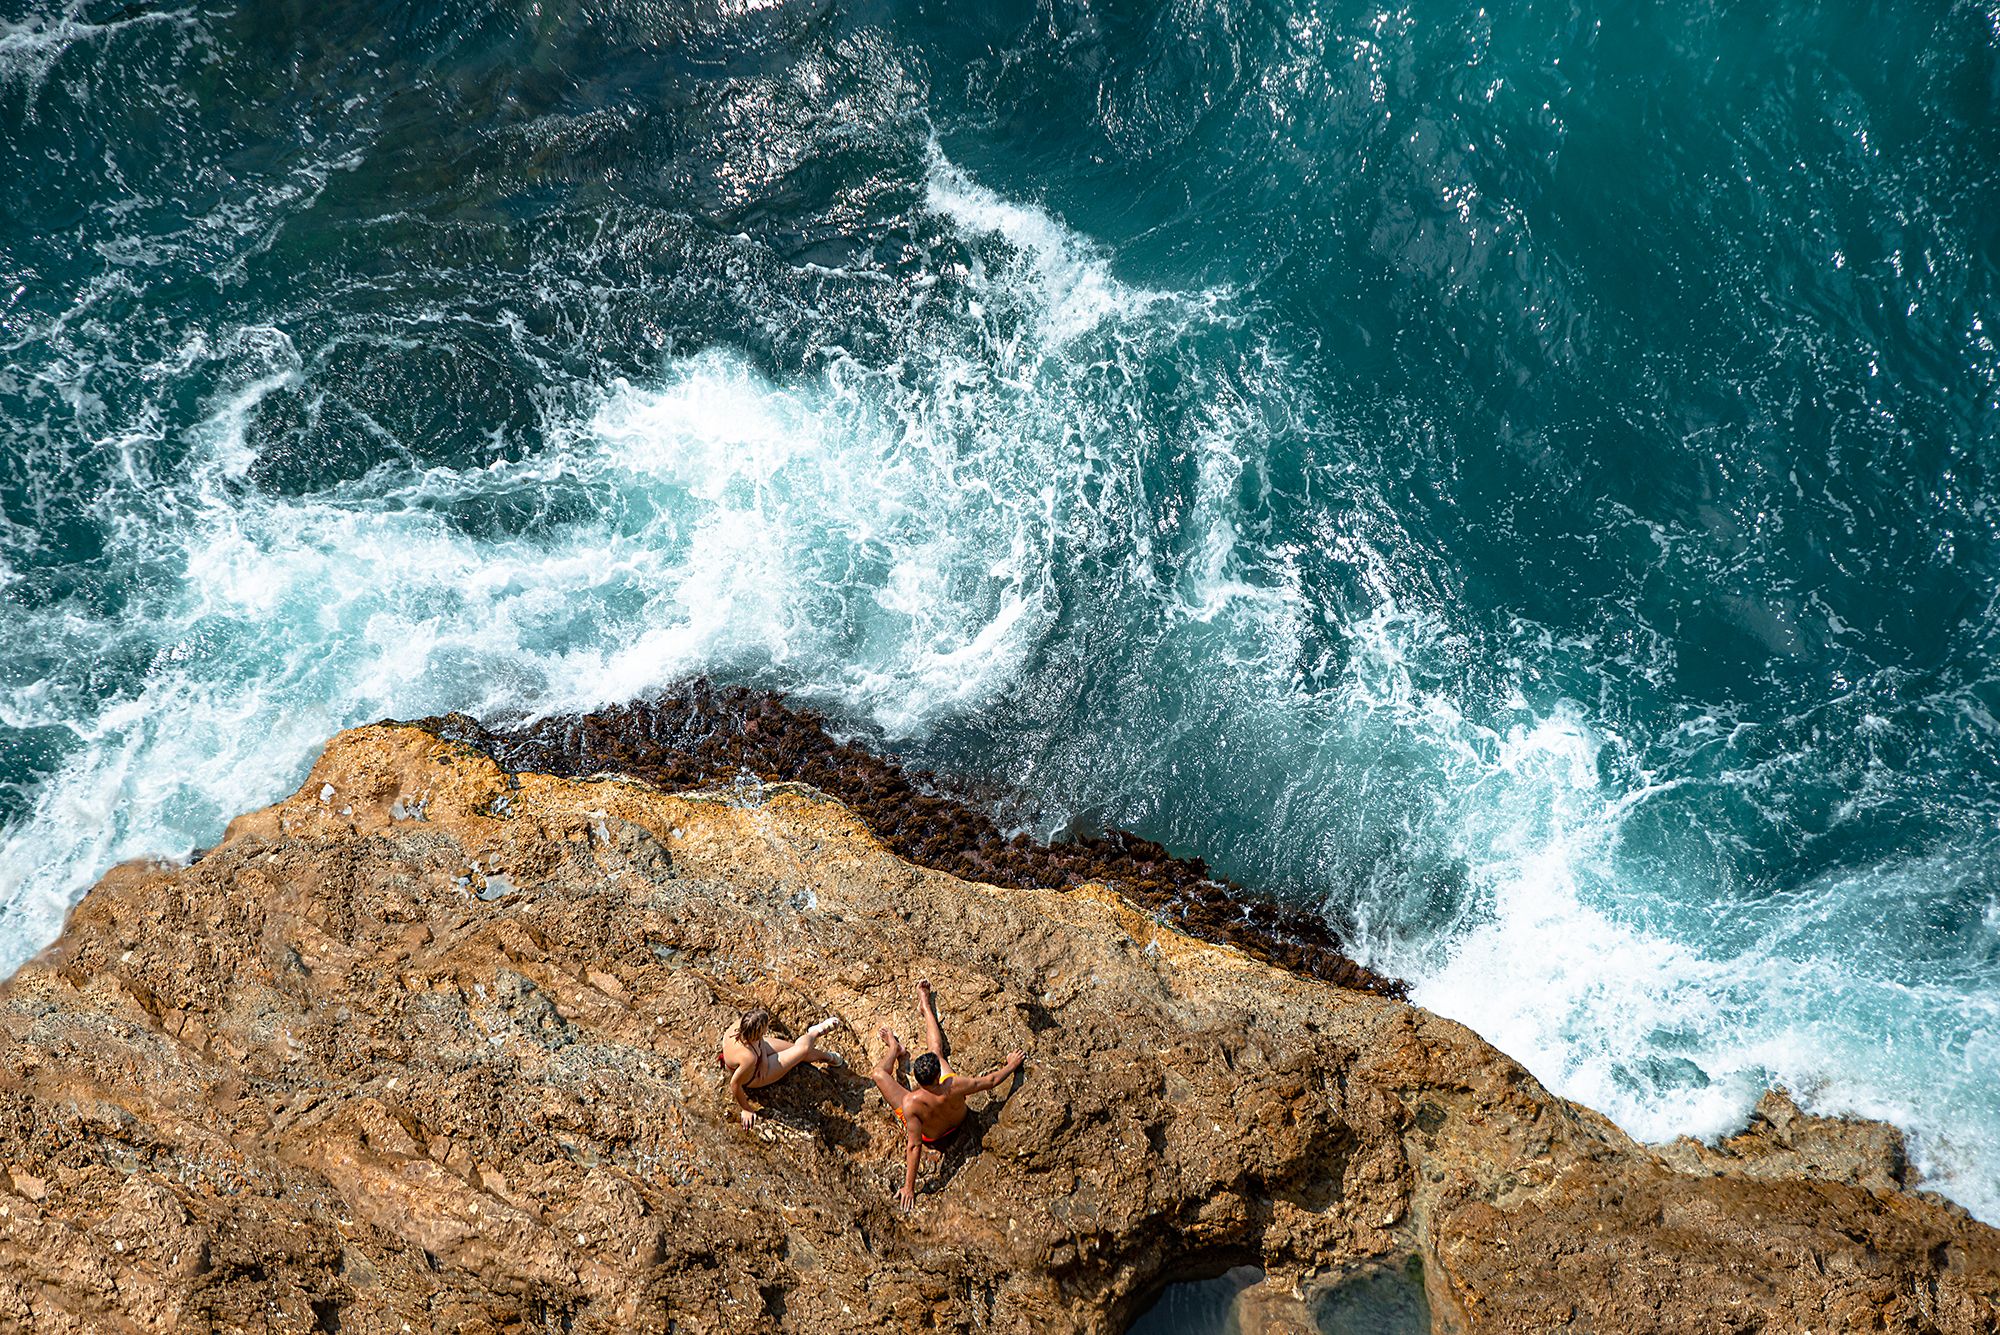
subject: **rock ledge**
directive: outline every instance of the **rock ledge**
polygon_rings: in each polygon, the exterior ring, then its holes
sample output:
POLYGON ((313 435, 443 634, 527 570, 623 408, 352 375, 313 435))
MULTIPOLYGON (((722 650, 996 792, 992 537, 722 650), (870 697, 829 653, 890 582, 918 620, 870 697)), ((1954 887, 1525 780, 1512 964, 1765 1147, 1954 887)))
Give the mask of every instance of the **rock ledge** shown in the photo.
POLYGON ((670 795, 639 782, 508 774, 483 753, 414 728, 383 725, 335 737, 298 795, 234 822, 223 842, 189 868, 125 864, 80 903, 60 940, 0 989, 0 1331, 1120 1331, 1163 1282, 1254 1263, 1267 1273, 1252 1305, 1267 1330, 1303 1329, 1325 1293, 1385 1273, 1418 1283, 1438 1331, 1992 1331, 2000 1327, 2000 1235, 1936 1197, 1905 1189, 1899 1139, 1885 1126, 1812 1119, 1774 1095, 1747 1132, 1719 1146, 1638 1146, 1598 1114, 1559 1099, 1466 1029, 1395 1000, 1333 987, 1185 935, 1098 884, 1061 891, 993 887, 901 861, 844 807, 812 789, 778 783, 670 795), (961 1145, 927 1170, 915 1216, 894 1212, 898 1130, 859 1073, 806 1071, 771 1090, 762 1136, 729 1117, 713 1052, 729 1015, 757 1003, 797 1027, 830 1010, 849 1021, 832 1042, 863 1067, 882 1022, 909 1033, 914 978, 934 979, 960 1065, 977 1068, 1026 1046, 1026 1077, 976 1112, 961 1145))

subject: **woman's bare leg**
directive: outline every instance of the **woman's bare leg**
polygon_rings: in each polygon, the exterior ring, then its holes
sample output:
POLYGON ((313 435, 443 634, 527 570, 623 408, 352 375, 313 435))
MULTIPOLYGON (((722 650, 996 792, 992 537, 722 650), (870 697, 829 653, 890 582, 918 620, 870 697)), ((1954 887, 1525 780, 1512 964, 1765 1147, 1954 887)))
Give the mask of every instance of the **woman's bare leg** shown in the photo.
POLYGON ((751 1082, 751 1088, 762 1088, 775 1083, 801 1064, 840 1064, 843 1060, 839 1054, 817 1048, 810 1036, 801 1036, 777 1051, 764 1062, 759 1077, 751 1082))
POLYGON ((931 1050, 948 1066, 949 1048, 938 1017, 930 982, 926 979, 919 979, 916 984, 919 1009, 926 1027, 926 1034, 931 1050))

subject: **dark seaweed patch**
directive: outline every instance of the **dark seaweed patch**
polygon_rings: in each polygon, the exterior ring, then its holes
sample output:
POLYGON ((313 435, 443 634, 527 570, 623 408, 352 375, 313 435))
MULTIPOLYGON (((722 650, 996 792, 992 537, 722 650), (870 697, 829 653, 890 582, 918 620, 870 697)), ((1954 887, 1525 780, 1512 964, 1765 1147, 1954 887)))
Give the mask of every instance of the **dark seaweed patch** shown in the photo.
POLYGON ((936 775, 906 770, 893 758, 831 735, 821 714, 789 705, 780 695, 693 680, 641 701, 584 714, 552 717, 517 727, 489 728, 462 713, 419 720, 415 724, 443 738, 475 747, 512 772, 533 771, 568 777, 620 772, 671 792, 732 781, 747 773, 767 782, 801 781, 847 804, 895 852, 912 862, 959 876, 1014 888, 1065 887, 1101 881, 1199 938, 1231 944, 1262 960, 1338 985, 1398 998, 1407 987, 1350 960, 1334 928, 1318 915, 1287 909, 1214 876, 1201 859, 1176 856, 1157 843, 1120 830, 1048 844, 1004 832, 984 807, 944 792, 936 775))

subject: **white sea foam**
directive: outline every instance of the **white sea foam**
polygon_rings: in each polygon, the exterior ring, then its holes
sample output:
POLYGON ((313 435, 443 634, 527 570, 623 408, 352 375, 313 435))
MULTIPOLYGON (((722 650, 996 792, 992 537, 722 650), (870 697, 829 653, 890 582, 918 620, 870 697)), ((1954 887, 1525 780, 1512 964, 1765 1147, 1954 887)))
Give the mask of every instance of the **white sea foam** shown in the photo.
POLYGON ((1873 972, 1897 967, 1894 960, 1869 961, 1869 940, 1894 912, 1936 893, 1949 868, 1930 864, 1869 893, 1848 878, 1760 908, 1767 928, 1742 947, 1666 935, 1633 912, 1646 898, 1627 882, 1618 856, 1625 822, 1640 803, 1672 786, 1627 790, 1603 777, 1606 739, 1569 706, 1496 732, 1473 727, 1414 683, 1406 665, 1423 651, 1424 619, 1383 615, 1364 625, 1352 695, 1429 740, 1442 782, 1429 829, 1447 831, 1474 895, 1460 921, 1412 934, 1407 923, 1382 924, 1372 961, 1413 981, 1416 1002, 1466 1022, 1561 1094, 1601 1109, 1642 1140, 1719 1136, 1740 1129, 1764 1089, 1785 1086, 1811 1111, 1885 1119, 1907 1130, 1912 1159, 1928 1187, 1948 1194, 1985 1219, 2000 1217, 2000 1193, 1987 1166, 2000 1162, 2000 1136, 1990 1101, 1990 1073, 2000 1045, 2000 1001, 1956 986, 1910 987, 1873 972), (1850 942, 1841 954, 1825 955, 1827 941, 1850 942))
POLYGON ((997 236, 1027 258, 1025 290, 1040 306, 1042 334, 1060 346, 1110 320, 1135 318, 1159 303, 1187 299, 1120 283, 1111 275, 1109 263, 1094 244, 1069 229, 1045 210, 1012 201, 977 183, 933 146, 925 190, 928 207, 950 219, 966 237, 997 236))
MULTIPOLYGON (((775 385, 738 357, 716 351, 670 362, 652 384, 611 383, 539 459, 487 468, 376 475, 299 498, 254 487, 250 418, 268 395, 297 386, 305 368, 282 330, 248 326, 181 359, 230 368, 192 442, 185 483, 169 490, 150 477, 148 441, 129 452, 131 491, 106 500, 125 558, 173 577, 152 589, 141 615, 96 622, 55 611, 18 630, 81 662, 152 644, 154 666, 137 693, 81 715, 76 697, 46 680, 0 692, 0 716, 15 726, 64 725, 82 743, 0 848, 5 964, 10 966, 53 935, 67 906, 110 861, 146 854, 179 854, 215 836, 231 814, 271 800, 296 780, 325 734, 362 720, 456 708, 511 717, 625 700, 695 671, 779 677, 903 735, 945 710, 976 711, 1001 691, 1051 626, 1053 544, 1079 486, 1118 466, 1079 450, 1078 411, 1044 338, 1019 352, 1004 379, 986 365, 946 355, 914 382, 842 361, 798 384, 775 385), (550 535, 490 536, 453 523, 455 504, 557 487, 583 490, 599 518, 550 535)), ((1032 321, 1052 311, 1060 341, 1080 334, 1079 300, 1103 316, 1156 304, 1124 292, 1085 245, 1030 210, 1002 211, 1018 250, 989 257, 995 273, 970 281, 968 306, 1025 296, 1032 321)), ((946 165, 959 205, 981 198, 946 165)))
POLYGON ((79 0, 74 0, 55 15, 30 15, 18 21, 0 20, 0 91, 16 85, 25 87, 31 117, 36 92, 62 58, 75 46, 98 41, 145 24, 193 25, 192 10, 138 10, 107 23, 91 23, 80 18, 86 6, 79 0))

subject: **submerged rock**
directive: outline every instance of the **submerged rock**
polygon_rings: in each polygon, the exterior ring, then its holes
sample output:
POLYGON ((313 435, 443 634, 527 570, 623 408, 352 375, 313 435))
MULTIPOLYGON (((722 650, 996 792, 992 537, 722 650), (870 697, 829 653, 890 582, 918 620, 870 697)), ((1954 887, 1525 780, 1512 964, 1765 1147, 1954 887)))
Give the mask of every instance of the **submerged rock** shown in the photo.
POLYGON ((1808 1117, 1780 1099, 1724 1146, 1640 1147, 1593 1111, 1560 1100, 1466 1029, 1390 998, 1333 986, 1191 937, 1098 883, 1058 891, 980 884, 900 859, 843 805, 807 787, 751 783, 721 794, 669 794, 632 779, 510 774, 482 750, 388 724, 335 737, 296 797, 240 819, 196 865, 118 867, 76 908, 61 939, 0 990, 0 1329, 176 1331, 1120 1331, 1169 1282, 1252 1264, 1264 1277, 1243 1299, 1267 1329, 1307 1328, 1318 1312, 1408 1308, 1444 1331, 1992 1331, 2000 1319, 2000 1236, 1941 1199, 1908 1189, 1893 1131, 1808 1117), (900 1131, 862 1075, 882 1023, 912 1036, 914 979, 935 981, 958 1066, 983 1069, 1017 1046, 1031 1053, 1021 1080, 987 1098, 942 1160, 926 1165, 915 1215, 899 1215, 900 1131), (803 1070, 768 1091, 759 1129, 740 1128, 723 1092, 714 1049, 730 1016, 757 1005, 796 1029, 830 1011, 848 1070, 803 1070))

